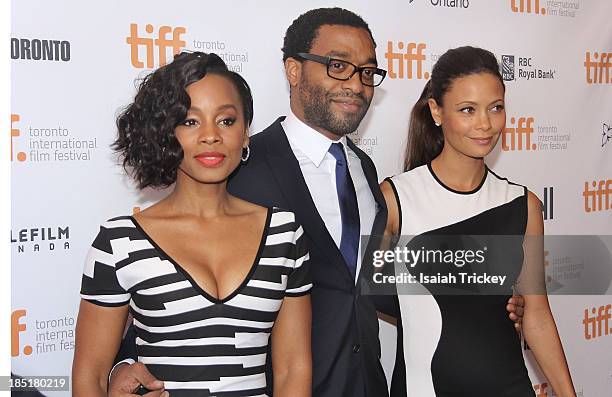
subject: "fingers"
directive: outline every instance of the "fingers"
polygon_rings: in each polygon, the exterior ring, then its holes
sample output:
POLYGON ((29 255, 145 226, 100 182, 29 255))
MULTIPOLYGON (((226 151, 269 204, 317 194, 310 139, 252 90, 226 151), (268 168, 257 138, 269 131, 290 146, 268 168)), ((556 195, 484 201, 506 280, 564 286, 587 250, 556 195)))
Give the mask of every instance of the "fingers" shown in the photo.
POLYGON ((518 317, 522 318, 524 313, 524 306, 519 305, 517 304, 516 306, 515 313, 518 317))
POLYGON ((523 316, 524 312, 524 308, 520 306, 512 304, 507 304, 506 309, 509 313, 510 318, 514 320, 517 319, 521 319, 523 316))
MULTIPOLYGON (((519 319, 523 317, 524 311, 524 300, 522 296, 514 296, 509 299, 508 304, 506 307, 507 310, 511 315, 514 314, 519 317, 519 319)), ((509 317, 514 321, 515 321, 513 317, 509 317)))
POLYGON ((524 296, 518 296, 516 297, 517 305, 518 306, 522 309, 525 307, 525 301, 523 297, 524 296))
POLYGON ((524 300, 522 296, 518 295, 519 296, 512 296, 508 301, 506 308, 509 313, 509 317, 514 323, 515 330, 520 334, 522 329, 521 327, 524 311, 524 300))
POLYGON ((120 397, 132 395, 131 392, 139 387, 140 383, 136 380, 132 374, 132 365, 125 363, 117 366, 111 373, 108 389, 108 397, 120 397))
POLYGON ((132 375, 136 380, 146 388, 150 390, 157 391, 163 389, 164 386, 162 382, 156 379, 148 370, 144 364, 138 362, 131 365, 132 375))
POLYGON ((521 295, 514 295, 516 296, 512 296, 509 300, 508 303, 511 304, 518 306, 522 308, 525 306, 525 302, 523 296, 521 295))
POLYGON ((514 323, 515 330, 520 334, 522 329, 521 327, 524 311, 524 300, 522 296, 518 295, 519 296, 512 296, 508 301, 506 308, 509 313, 509 317, 514 323))
POLYGON ((158 390, 152 391, 143 395, 145 397, 169 397, 169 393, 166 391, 162 389, 160 390, 158 390))
POLYGON ((133 397, 137 396, 136 392, 139 388, 141 384, 150 391, 145 395, 151 397, 169 397, 168 392, 163 389, 163 383, 155 378, 148 370, 144 364, 139 363, 133 364, 122 364, 113 370, 109 384, 108 397, 133 397))
POLYGON ((521 323, 519 322, 515 322, 514 325, 515 329, 519 335, 521 335, 522 327, 521 328, 521 323))

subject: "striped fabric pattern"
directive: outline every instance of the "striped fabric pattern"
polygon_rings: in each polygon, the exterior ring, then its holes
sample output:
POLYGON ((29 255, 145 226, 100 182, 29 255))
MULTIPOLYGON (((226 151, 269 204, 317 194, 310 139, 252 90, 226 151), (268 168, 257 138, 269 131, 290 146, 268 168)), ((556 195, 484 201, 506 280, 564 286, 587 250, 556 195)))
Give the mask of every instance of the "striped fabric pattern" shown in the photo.
POLYGON ((309 273, 308 248, 302 227, 297 224, 294 213, 270 207, 258 253, 250 271, 243 283, 225 299, 216 299, 201 289, 184 269, 164 252, 140 227, 133 217, 125 216, 112 219, 103 224, 89 251, 84 268, 81 293, 83 299, 101 306, 119 306, 129 304, 137 334, 137 347, 139 358, 158 379, 162 380, 172 396, 264 396, 266 388, 265 369, 270 333, 285 296, 295 297, 309 293, 312 286, 309 273))

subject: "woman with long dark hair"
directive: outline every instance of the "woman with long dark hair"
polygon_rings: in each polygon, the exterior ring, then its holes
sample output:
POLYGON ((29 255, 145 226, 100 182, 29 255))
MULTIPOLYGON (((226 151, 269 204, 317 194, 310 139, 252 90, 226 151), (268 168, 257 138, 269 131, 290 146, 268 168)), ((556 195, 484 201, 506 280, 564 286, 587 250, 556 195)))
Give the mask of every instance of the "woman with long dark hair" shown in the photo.
POLYGON ((406 244, 408 248, 419 249, 438 248, 451 257, 450 261, 434 258, 431 264, 421 263, 398 269, 411 273, 422 288, 418 294, 409 296, 398 293, 403 325, 403 348, 405 355, 408 396, 426 397, 477 396, 535 396, 524 362, 520 340, 504 309, 504 304, 512 293, 512 286, 518 286, 525 299, 524 317, 522 327, 524 336, 541 368, 558 396, 575 396, 567 364, 545 292, 542 243, 543 223, 540 203, 536 196, 525 188, 497 175, 486 166, 484 157, 493 150, 505 125, 505 88, 495 56, 488 51, 471 46, 448 50, 435 64, 430 78, 412 111, 404 173, 385 180, 381 185, 389 210, 386 235, 416 236, 406 244), (499 236, 502 248, 473 252, 477 256, 469 257, 462 248, 478 240, 468 238, 476 235, 499 236), (498 261, 505 263, 495 281, 503 280, 496 290, 477 277, 479 270, 492 271, 500 268, 498 261))
POLYGON ((293 213, 276 208, 264 208, 230 195, 226 188, 228 177, 250 155, 248 129, 253 117, 253 105, 249 85, 215 54, 183 53, 145 78, 133 102, 118 118, 118 138, 113 145, 140 188, 175 186, 167 197, 138 214, 113 218, 102 225, 87 257, 83 274, 73 370, 73 396, 106 396, 109 371, 120 344, 128 311, 134 318, 138 358, 173 396, 264 396, 269 389, 266 379, 267 358, 270 344, 275 396, 310 396, 311 380, 309 256, 304 234, 293 213))

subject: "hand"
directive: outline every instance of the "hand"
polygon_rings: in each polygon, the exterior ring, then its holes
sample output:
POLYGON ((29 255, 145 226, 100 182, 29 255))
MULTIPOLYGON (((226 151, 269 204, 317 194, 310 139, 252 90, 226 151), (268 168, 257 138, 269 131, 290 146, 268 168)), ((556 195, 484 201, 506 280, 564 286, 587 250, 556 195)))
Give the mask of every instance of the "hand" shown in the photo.
POLYGON ((108 389, 108 397, 134 397, 139 395, 134 392, 142 385, 151 391, 143 395, 149 397, 169 397, 169 393, 163 389, 163 383, 155 378, 148 370, 144 364, 137 362, 133 364, 121 364, 112 371, 108 389))
POLYGON ((521 327, 524 311, 524 307, 525 303, 523 298, 520 294, 516 296, 512 296, 509 300, 506 308, 509 313, 509 317, 514 323, 515 328, 517 332, 521 332, 521 327))

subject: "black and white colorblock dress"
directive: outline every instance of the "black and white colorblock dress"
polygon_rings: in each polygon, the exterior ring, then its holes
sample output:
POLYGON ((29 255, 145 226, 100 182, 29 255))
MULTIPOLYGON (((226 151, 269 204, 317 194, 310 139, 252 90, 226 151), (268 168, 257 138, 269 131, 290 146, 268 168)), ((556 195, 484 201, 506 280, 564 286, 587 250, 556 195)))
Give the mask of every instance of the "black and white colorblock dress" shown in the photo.
POLYGON ((309 293, 312 286, 309 273, 308 248, 302 227, 297 224, 294 213, 269 207, 264 230, 257 255, 245 280, 232 294, 221 300, 212 297, 199 287, 186 271, 163 251, 144 231, 131 215, 111 219, 102 225, 86 259, 81 292, 82 298, 97 305, 118 306, 129 304, 129 309, 134 318, 138 356, 156 378, 164 381, 165 387, 172 396, 266 396, 266 358, 271 331, 285 296, 299 296, 309 293))
POLYGON ((502 292, 489 295, 467 294, 463 295, 438 293, 442 287, 421 284, 423 293, 405 294, 397 287, 403 327, 403 349, 406 368, 406 388, 408 397, 494 396, 499 397, 506 396, 519 397, 535 395, 525 366, 519 337, 506 310, 506 303, 512 293, 511 288, 521 271, 523 255, 522 242, 527 222, 527 189, 498 176, 487 168, 481 184, 471 192, 460 192, 447 187, 437 177, 429 163, 389 179, 399 204, 401 235, 414 236, 413 240, 424 239, 428 236, 450 236, 454 238, 477 235, 507 235, 518 236, 518 240, 506 253, 507 247, 498 253, 498 258, 513 256, 512 268, 507 269, 508 279, 502 292))

